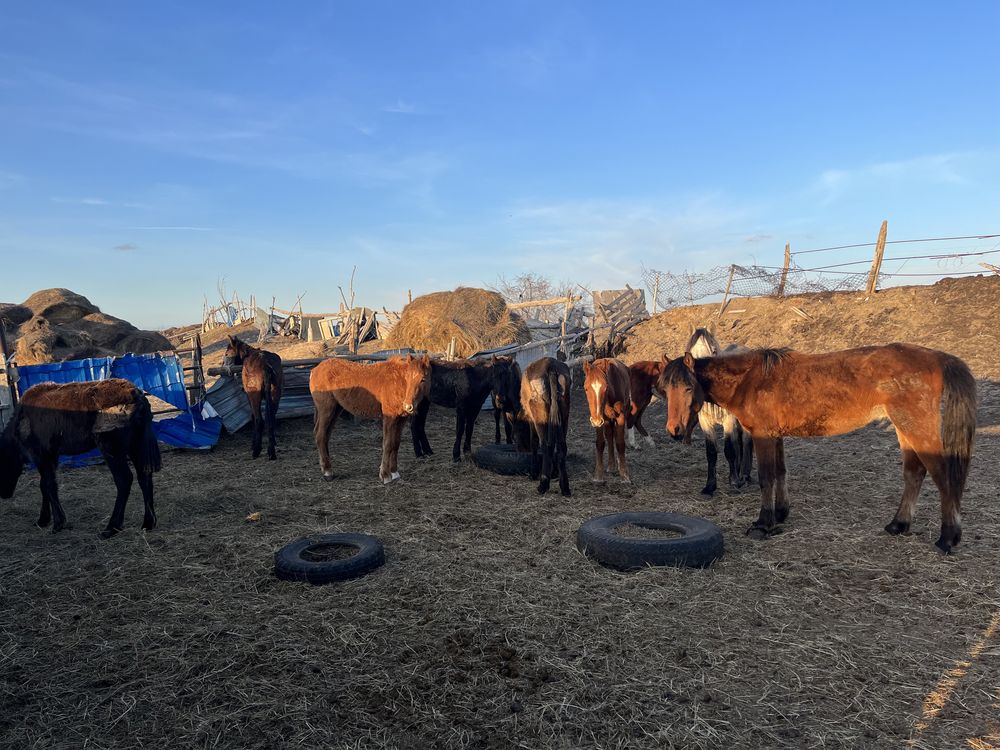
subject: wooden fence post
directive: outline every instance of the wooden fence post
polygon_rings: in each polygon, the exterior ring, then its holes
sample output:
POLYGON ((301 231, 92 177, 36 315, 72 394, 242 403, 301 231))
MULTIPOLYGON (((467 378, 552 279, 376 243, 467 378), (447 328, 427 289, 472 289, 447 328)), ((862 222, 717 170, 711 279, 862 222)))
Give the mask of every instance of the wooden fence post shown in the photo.
POLYGON ((876 248, 868 281, 866 288, 866 294, 870 295, 875 292, 877 284, 885 247, 887 232, 887 220, 884 220, 881 225, 876 245, 876 248))
POLYGON ((654 289, 653 288, 652 310, 651 315, 655 315, 657 311, 658 295, 660 280, 660 273, 658 270, 655 274, 654 289))
POLYGON ((784 254, 784 259, 782 272, 777 292, 777 296, 781 297, 784 296, 788 272, 790 265, 790 243, 786 243, 784 254))
POLYGON ((718 312, 718 316, 722 315, 727 305, 730 291, 735 269, 735 265, 731 265, 725 290, 723 299, 718 312))

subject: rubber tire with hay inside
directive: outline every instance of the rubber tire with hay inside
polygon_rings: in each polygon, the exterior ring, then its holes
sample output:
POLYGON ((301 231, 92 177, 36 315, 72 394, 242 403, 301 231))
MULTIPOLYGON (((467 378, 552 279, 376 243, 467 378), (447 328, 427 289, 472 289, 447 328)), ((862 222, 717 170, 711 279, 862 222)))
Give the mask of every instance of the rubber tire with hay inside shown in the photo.
POLYGON ((517 452, 513 445, 501 443, 499 444, 486 444, 476 449, 473 453, 473 461, 479 468, 503 475, 530 475, 532 454, 528 452, 517 452))
POLYGON ((275 574, 279 579, 291 581, 303 581, 313 584, 320 584, 357 578, 383 565, 385 560, 384 549, 380 540, 374 536, 356 533, 338 533, 307 537, 289 543, 274 553, 275 574), (323 559, 320 553, 322 549, 332 547, 353 547, 358 551, 349 557, 338 559, 323 559))
POLYGON ((577 547, 581 553, 607 566, 621 570, 634 570, 650 566, 672 566, 705 567, 722 557, 724 548, 722 530, 715 524, 705 519, 675 513, 657 512, 623 512, 596 517, 584 523, 577 532, 577 547), (631 537, 615 534, 613 529, 628 524, 654 530, 667 530, 681 533, 679 537, 657 538, 631 537))

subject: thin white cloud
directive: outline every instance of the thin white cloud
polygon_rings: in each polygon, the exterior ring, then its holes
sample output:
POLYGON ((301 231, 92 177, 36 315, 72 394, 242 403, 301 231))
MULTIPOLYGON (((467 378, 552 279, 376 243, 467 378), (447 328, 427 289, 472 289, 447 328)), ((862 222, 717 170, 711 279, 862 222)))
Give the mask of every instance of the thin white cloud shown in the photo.
POLYGON ((132 227, 130 228, 137 230, 171 230, 182 231, 207 232, 218 231, 213 227, 209 227, 182 225, 148 225, 132 227))
POLYGON ((966 173, 976 159, 985 155, 972 152, 947 152, 893 161, 878 162, 854 168, 831 168, 823 171, 809 186, 807 192, 819 196, 820 205, 827 206, 854 191, 865 189, 877 184, 964 184, 970 181, 966 173))
POLYGON ((9 189, 23 182, 23 177, 16 173, 5 171, 0 171, 0 189, 9 189))
POLYGON ((411 102, 407 102, 402 99, 397 99, 395 103, 386 106, 382 108, 384 112, 396 114, 403 114, 410 115, 419 113, 417 106, 411 102))

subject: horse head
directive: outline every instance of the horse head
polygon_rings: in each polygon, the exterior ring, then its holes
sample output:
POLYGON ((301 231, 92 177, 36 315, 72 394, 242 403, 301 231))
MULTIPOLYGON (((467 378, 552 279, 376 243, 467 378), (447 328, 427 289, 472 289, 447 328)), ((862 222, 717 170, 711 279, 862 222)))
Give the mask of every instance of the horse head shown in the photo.
POLYGON ((431 381, 431 362, 430 355, 426 354, 421 357, 414 358, 412 354, 408 354, 406 360, 403 400, 401 405, 402 415, 407 417, 415 412, 417 406, 425 399, 429 397, 431 381))
POLYGON ((0 438, 0 498, 7 499, 12 497, 24 466, 20 450, 15 440, 4 433, 0 438))
POLYGON ((695 359, 689 350, 681 357, 671 361, 667 355, 663 355, 663 366, 658 383, 659 390, 667 395, 667 413, 666 432, 675 440, 682 440, 689 445, 694 427, 698 420, 698 415, 705 401, 704 390, 695 373, 695 359))
POLYGON ((247 344, 241 340, 233 336, 228 336, 229 342, 223 358, 223 364, 228 367, 241 366, 249 348, 247 344))
POLYGON ((590 413, 590 422, 593 427, 599 429, 605 425, 605 409, 607 401, 608 384, 607 379, 607 367, 600 367, 586 359, 583 364, 585 375, 584 387, 590 413))

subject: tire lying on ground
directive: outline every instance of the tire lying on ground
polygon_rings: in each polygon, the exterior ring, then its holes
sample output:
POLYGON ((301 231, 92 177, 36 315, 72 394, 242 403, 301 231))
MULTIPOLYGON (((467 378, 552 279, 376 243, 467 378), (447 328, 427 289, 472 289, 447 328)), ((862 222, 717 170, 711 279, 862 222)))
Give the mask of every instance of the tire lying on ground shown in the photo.
POLYGON ((274 553, 275 574, 280 580, 303 581, 313 584, 321 584, 352 579, 363 575, 381 566, 385 561, 383 545, 379 539, 370 535, 354 533, 340 533, 313 536, 291 542, 274 553))
POLYGON ((473 453, 473 461, 480 468, 504 475, 529 475, 531 467, 531 453, 518 453, 513 445, 503 443, 499 444, 486 444, 476 449, 473 453))
POLYGON ((723 556, 723 531, 715 524, 702 518, 663 512, 623 512, 593 518, 582 525, 577 534, 577 547, 581 553, 607 566, 622 570, 634 570, 649 566, 675 566, 704 567, 723 556), (681 534, 675 537, 633 537, 616 534, 615 528, 630 525, 653 530, 667 530, 681 534))

